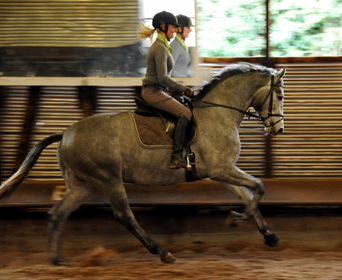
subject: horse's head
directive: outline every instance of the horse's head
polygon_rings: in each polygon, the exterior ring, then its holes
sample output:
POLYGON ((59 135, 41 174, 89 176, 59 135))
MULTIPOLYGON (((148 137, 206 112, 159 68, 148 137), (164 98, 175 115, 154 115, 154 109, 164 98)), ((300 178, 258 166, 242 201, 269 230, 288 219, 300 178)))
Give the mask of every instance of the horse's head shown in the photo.
POLYGON ((265 130, 266 134, 271 134, 275 135, 284 131, 284 123, 283 104, 284 96, 283 81, 282 79, 286 71, 286 67, 285 67, 279 71, 275 70, 271 77, 266 95, 264 94, 258 94, 253 103, 253 107, 255 108, 262 120, 265 126, 265 130))

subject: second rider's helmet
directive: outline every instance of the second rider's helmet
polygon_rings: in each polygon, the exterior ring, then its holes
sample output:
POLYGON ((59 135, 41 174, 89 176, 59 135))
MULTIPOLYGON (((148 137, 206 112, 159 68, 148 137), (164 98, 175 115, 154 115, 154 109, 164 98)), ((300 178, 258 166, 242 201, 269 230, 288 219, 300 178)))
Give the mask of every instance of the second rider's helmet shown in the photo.
POLYGON ((176 16, 179 24, 181 28, 180 29, 178 32, 180 35, 183 35, 184 29, 184 27, 188 27, 189 28, 193 26, 193 25, 190 18, 184 15, 181 14, 176 16))
POLYGON ((187 27, 189 28, 193 26, 193 25, 190 18, 184 15, 181 14, 176 16, 179 24, 182 27, 187 27))

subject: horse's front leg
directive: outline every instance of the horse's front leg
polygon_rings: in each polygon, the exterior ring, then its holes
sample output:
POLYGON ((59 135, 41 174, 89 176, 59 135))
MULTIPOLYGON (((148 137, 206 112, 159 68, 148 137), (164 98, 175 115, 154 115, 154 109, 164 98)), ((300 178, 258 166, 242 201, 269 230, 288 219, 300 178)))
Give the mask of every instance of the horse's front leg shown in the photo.
MULTIPOLYGON (((279 238, 275 233, 271 231, 269 227, 265 221, 259 209, 257 209, 257 210, 253 217, 255 221, 260 232, 264 237, 265 244, 272 247, 277 247, 279 244, 279 238)), ((250 204, 250 202, 253 198, 253 193, 246 188, 233 185, 225 183, 226 182, 221 182, 225 187, 235 195, 241 199, 244 204, 246 206, 250 204)), ((240 220, 236 218, 242 215, 232 211, 231 219, 232 217, 233 219, 233 223, 237 221, 241 221, 240 220)))
MULTIPOLYGON (((248 206, 253 199, 253 193, 245 187, 241 186, 232 185, 225 182, 221 182, 229 191, 241 200, 246 207, 248 206)), ((241 222, 243 221, 242 217, 246 217, 242 214, 234 211, 231 211, 231 213, 226 223, 231 225, 232 226, 236 225, 237 222, 241 222), (230 220, 233 219, 233 221, 230 220)))
POLYGON ((211 174, 210 178, 214 180, 219 181, 224 184, 231 184, 242 189, 236 192, 239 196, 245 200, 246 208, 243 214, 235 215, 237 219, 245 220, 255 215, 258 209, 259 202, 265 191, 262 181, 246 173, 238 168, 234 165, 230 165, 228 169, 226 168, 220 172, 214 172, 218 174, 211 174), (243 188, 253 191, 248 193, 243 188))
POLYGON ((264 236, 264 240, 265 244, 271 247, 279 247, 279 242, 280 238, 273 232, 270 229, 266 222, 265 222, 259 209, 258 210, 254 216, 254 220, 256 221, 258 229, 259 229, 260 233, 264 236))

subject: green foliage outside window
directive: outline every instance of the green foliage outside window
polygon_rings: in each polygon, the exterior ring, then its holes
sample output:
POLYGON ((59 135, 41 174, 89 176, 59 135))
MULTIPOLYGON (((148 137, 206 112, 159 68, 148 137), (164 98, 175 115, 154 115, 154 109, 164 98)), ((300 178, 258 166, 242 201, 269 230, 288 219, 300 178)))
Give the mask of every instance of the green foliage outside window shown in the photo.
POLYGON ((200 56, 207 57, 216 57, 253 56, 263 56, 265 52, 266 41, 265 38, 265 0, 244 0, 238 1, 216 0, 197 0, 197 11, 199 31, 198 32, 198 41, 200 56))
MULTIPOLYGON (((269 0, 269 15, 270 19, 269 26, 269 55, 277 57, 282 56, 338 56, 342 54, 342 0, 307 0, 303 1, 293 0, 269 0)), ((217 0, 197 0, 198 30, 198 40, 200 56, 209 57, 231 57, 266 56, 266 0, 241 0, 237 1, 217 0)))

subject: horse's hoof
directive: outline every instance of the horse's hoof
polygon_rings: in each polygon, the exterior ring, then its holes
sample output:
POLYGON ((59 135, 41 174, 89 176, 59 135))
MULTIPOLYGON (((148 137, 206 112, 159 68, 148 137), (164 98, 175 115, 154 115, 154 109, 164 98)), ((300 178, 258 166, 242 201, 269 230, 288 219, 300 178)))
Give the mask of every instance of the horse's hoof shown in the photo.
POLYGON ((64 266, 70 266, 74 264, 74 262, 62 256, 60 256, 52 259, 52 263, 55 265, 64 266))
POLYGON ((167 255, 161 256, 161 261, 165 263, 172 263, 176 261, 176 258, 170 253, 165 254, 167 255))
POLYGON ((265 238, 264 242, 267 246, 272 247, 281 247, 280 242, 279 243, 280 238, 274 233, 269 234, 271 235, 264 235, 264 240, 265 238))

